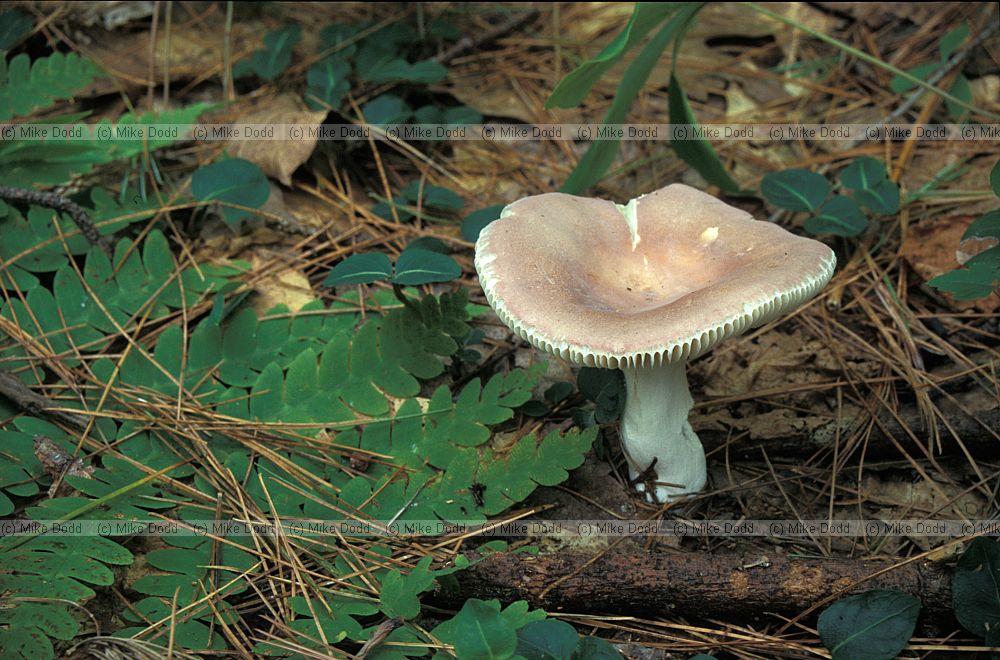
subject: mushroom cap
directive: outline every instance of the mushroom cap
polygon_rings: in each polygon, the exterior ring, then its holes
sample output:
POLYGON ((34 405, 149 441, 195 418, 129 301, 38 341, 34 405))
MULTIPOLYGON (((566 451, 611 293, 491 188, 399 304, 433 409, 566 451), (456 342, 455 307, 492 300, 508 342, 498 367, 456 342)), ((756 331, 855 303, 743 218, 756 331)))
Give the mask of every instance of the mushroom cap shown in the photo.
POLYGON ((694 358, 710 350, 718 341, 771 321, 813 297, 831 278, 837 261, 832 250, 819 241, 797 236, 774 224, 753 219, 751 215, 687 185, 674 184, 619 206, 610 201, 553 193, 527 197, 505 207, 500 218, 483 229, 477 242, 475 263, 486 297, 503 322, 535 347, 578 364, 614 368, 661 365, 694 358))

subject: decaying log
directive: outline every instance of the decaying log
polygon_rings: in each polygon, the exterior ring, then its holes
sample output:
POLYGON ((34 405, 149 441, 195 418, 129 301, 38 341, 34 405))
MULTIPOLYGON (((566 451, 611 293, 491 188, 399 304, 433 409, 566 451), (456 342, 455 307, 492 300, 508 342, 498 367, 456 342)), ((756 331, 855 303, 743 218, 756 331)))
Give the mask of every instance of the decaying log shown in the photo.
POLYGON ((495 554, 454 575, 458 585, 445 586, 434 596, 440 605, 459 608, 466 598, 497 599, 506 604, 520 599, 552 612, 614 613, 647 616, 685 615, 701 618, 755 618, 766 613, 795 615, 838 591, 855 585, 848 593, 857 593, 877 588, 899 590, 919 597, 923 604, 922 615, 930 620, 951 621, 951 588, 949 571, 929 561, 912 562, 869 580, 863 579, 891 565, 885 562, 838 559, 791 559, 778 555, 768 557, 711 555, 702 553, 662 553, 610 552, 593 561, 593 555, 561 550, 556 553, 536 556, 525 554, 495 554))

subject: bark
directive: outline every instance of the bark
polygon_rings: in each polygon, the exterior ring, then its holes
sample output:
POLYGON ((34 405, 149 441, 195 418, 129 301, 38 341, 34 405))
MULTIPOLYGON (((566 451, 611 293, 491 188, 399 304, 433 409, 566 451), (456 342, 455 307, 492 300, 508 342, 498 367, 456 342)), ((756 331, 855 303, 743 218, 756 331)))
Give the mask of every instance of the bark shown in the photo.
POLYGON ((841 596, 876 589, 896 589, 921 598, 923 617, 939 623, 952 620, 950 574, 932 562, 911 562, 868 581, 863 579, 892 564, 885 562, 838 559, 813 560, 793 559, 776 555, 769 557, 769 565, 752 566, 761 556, 719 556, 700 553, 680 554, 622 552, 605 554, 587 566, 594 556, 562 550, 555 554, 532 556, 525 554, 495 554, 454 575, 458 586, 445 587, 434 596, 440 605, 457 608, 468 598, 497 599, 504 603, 525 599, 535 606, 551 611, 628 614, 646 616, 686 615, 701 618, 753 618, 765 613, 795 615, 842 589, 856 585, 841 596))

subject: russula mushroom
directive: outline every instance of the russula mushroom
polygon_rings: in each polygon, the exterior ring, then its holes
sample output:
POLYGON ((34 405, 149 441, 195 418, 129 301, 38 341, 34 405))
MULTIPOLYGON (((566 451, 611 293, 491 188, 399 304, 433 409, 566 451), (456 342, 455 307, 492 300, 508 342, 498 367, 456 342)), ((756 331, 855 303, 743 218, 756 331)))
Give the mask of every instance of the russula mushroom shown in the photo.
POLYGON ((525 198, 506 206, 499 219, 482 230, 476 245, 475 264, 488 301, 505 324, 537 348, 580 365, 622 369, 626 385, 626 399, 620 433, 633 480, 650 475, 656 491, 646 495, 662 502, 703 489, 707 476, 704 448, 687 420, 692 404, 684 364, 712 349, 719 341, 776 319, 814 296, 831 278, 837 260, 824 243, 795 235, 686 185, 675 184, 622 204, 552 192, 525 198))

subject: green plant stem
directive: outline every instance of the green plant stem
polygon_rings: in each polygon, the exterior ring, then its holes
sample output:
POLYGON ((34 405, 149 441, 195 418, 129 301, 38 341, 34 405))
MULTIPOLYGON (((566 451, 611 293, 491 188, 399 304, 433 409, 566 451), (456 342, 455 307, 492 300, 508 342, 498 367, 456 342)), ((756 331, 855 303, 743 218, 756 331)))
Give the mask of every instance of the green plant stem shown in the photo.
POLYGON ((395 297, 409 310, 419 315, 420 311, 418 307, 404 293, 401 285, 393 282, 392 286, 395 297))
POLYGON ((905 80, 975 113, 994 119, 1000 119, 999 115, 977 107, 907 72, 834 38, 799 22, 776 13, 753 2, 742 3, 757 12, 800 30, 818 39, 834 46, 861 60, 878 67, 884 69, 905 80))

